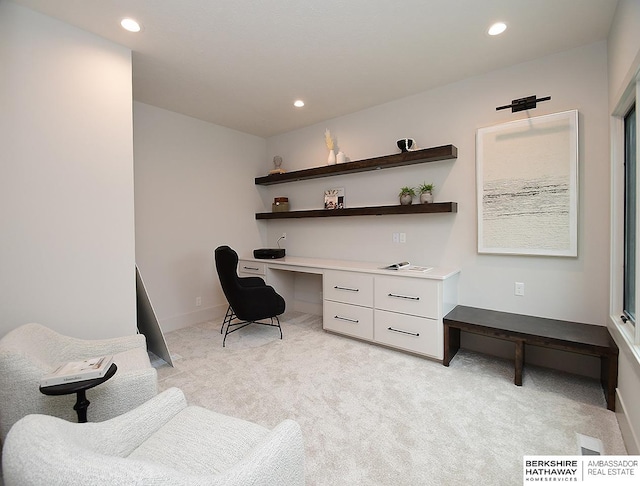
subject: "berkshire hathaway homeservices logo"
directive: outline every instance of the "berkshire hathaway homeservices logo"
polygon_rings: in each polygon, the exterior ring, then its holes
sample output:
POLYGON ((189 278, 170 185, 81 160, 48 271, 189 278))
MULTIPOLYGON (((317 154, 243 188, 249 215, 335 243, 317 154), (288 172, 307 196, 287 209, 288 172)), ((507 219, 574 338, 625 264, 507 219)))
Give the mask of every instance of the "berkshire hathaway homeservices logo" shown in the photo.
POLYGON ((523 460, 523 485, 528 485, 532 483, 577 483, 582 485, 599 486, 612 486, 635 485, 640 484, 640 456, 525 456, 523 460))

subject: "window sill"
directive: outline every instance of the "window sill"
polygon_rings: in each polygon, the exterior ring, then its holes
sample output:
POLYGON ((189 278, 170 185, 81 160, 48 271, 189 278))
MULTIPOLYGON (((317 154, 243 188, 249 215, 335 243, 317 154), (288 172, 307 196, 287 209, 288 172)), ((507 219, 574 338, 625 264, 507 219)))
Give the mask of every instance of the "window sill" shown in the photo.
POLYGON ((616 342, 621 350, 624 350, 626 354, 632 358, 631 361, 636 365, 638 373, 640 373, 640 346, 635 343, 635 328, 631 323, 622 321, 619 316, 610 315, 611 324, 609 327, 616 342))

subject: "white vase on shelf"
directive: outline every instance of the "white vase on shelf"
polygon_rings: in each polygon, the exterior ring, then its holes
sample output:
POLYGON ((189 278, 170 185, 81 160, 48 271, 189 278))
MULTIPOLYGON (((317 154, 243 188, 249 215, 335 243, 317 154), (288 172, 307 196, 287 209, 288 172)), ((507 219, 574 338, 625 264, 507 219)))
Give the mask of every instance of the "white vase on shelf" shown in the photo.
POLYGON ((336 155, 334 150, 333 149, 329 151, 328 162, 327 160, 327 165, 335 165, 336 163, 336 155))
POLYGON ((399 196, 400 198, 400 204, 403 205, 411 205, 413 201, 413 197, 409 194, 403 194, 399 196))
POLYGON ((420 202, 423 204, 428 204, 433 203, 434 199, 433 198, 433 194, 430 192, 422 192, 420 195, 420 202))
POLYGON ((340 150, 337 154, 336 159, 337 163, 340 164, 345 162, 346 158, 345 159, 345 154, 341 151, 340 150))

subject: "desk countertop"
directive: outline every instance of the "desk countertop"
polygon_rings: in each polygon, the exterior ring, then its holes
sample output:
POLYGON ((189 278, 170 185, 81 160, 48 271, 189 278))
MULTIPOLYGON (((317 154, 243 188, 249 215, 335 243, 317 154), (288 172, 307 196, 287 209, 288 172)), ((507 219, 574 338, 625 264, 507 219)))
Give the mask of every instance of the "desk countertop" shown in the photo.
MULTIPOLYGON (((459 273, 459 269, 452 268, 434 267, 425 272, 406 269, 396 270, 388 270, 384 269, 389 263, 364 262, 304 257, 288 256, 278 259, 257 259, 252 256, 249 257, 245 256, 240 260, 259 262, 266 264, 270 269, 276 269, 314 273, 322 273, 323 270, 334 270, 351 271, 383 275, 402 276, 427 279, 440 280, 444 280, 459 273)), ((429 265, 421 265, 419 266, 429 267, 429 265)))

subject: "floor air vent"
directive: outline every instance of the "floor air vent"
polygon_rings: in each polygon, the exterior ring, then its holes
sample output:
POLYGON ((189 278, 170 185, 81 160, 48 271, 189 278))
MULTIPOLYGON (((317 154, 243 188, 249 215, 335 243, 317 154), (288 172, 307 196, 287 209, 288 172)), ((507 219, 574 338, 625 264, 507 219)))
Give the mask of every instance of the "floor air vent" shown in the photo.
POLYGON ((596 438, 587 436, 577 433, 578 455, 603 455, 603 446, 602 441, 596 438))

